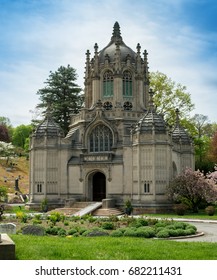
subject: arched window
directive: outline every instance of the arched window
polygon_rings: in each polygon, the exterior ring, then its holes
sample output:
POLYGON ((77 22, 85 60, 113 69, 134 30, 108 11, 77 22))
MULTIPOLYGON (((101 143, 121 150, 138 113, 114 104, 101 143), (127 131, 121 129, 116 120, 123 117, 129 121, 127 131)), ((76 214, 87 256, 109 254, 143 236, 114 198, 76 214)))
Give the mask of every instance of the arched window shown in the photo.
POLYGON ((131 97, 132 95, 132 76, 130 72, 128 71, 124 71, 123 76, 123 96, 127 97, 131 97))
POLYGON ((113 96, 113 73, 109 70, 110 71, 106 71, 103 76, 103 97, 109 97, 113 96))
POLYGON ((113 139, 111 130, 106 126, 101 124, 97 126, 91 131, 89 138, 89 146, 90 152, 99 152, 110 151, 113 144, 113 139))

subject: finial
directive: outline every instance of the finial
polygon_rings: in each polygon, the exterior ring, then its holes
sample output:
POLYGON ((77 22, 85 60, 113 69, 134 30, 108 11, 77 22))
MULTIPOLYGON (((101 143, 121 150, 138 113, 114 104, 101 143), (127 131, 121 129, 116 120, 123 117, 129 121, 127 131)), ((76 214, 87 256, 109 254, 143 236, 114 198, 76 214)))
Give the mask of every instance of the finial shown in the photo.
POLYGON ((154 111, 155 107, 154 104, 154 100, 153 99, 154 93, 152 89, 153 88, 150 88, 149 93, 149 110, 154 111))
POLYGON ((144 54, 144 60, 147 60, 147 56, 148 54, 147 50, 144 50, 143 56, 144 54))
POLYGON ((141 47, 139 43, 137 45, 137 54, 140 54, 141 47))
POLYGON ((87 50, 86 55, 87 58, 89 58, 90 54, 90 52, 91 51, 87 50))
POLYGON ((179 117, 179 110, 177 107, 175 111, 176 115, 176 125, 179 125, 180 118, 179 117))
POLYGON ((119 23, 117 22, 116 21, 113 28, 112 39, 115 40, 113 39, 118 40, 122 40, 120 29, 119 23))
POLYGON ((96 55, 98 51, 98 44, 96 42, 94 46, 95 52, 96 55))

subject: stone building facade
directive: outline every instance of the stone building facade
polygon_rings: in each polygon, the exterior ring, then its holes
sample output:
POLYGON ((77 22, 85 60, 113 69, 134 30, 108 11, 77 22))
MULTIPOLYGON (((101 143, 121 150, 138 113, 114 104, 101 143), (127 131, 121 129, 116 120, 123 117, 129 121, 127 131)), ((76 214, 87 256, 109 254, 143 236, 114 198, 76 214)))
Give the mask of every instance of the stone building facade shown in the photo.
POLYGON ((86 51, 85 82, 85 105, 76 116, 72 114, 70 128, 68 134, 64 136, 58 124, 53 121, 52 117, 48 113, 44 120, 36 129, 31 138, 30 151, 30 205, 38 204, 46 197, 51 204, 60 205, 71 199, 83 201, 100 201, 106 198, 111 198, 115 200, 117 206, 121 206, 129 198, 135 208, 154 210, 168 208, 168 200, 165 194, 166 187, 171 179, 187 167, 194 168, 194 151, 191 140, 186 132, 179 123, 178 112, 176 125, 173 130, 169 129, 162 116, 156 112, 153 102, 153 93, 149 86, 149 79, 147 55, 146 49, 142 55, 139 43, 134 51, 123 42, 119 25, 116 21, 113 29, 113 33, 109 44, 100 51, 95 43, 93 57, 86 51))

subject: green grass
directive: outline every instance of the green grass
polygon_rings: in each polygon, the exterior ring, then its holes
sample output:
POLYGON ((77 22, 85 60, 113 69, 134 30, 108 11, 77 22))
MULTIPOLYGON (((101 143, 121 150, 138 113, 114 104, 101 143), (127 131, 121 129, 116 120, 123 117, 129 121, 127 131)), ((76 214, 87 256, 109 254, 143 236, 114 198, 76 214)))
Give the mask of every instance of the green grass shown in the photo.
POLYGON ((111 237, 73 237, 69 238, 45 236, 42 237, 26 235, 12 235, 10 236, 16 245, 16 259, 19 260, 217 260, 217 243, 199 242, 182 242, 150 239, 123 237, 119 238, 111 237))

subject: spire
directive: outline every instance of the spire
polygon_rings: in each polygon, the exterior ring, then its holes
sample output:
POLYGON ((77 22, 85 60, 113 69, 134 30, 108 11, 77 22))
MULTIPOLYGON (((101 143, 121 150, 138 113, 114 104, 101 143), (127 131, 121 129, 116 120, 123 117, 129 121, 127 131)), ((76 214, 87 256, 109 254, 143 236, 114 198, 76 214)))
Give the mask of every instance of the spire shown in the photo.
POLYGON ((113 29, 112 37, 111 40, 117 41, 122 40, 120 29, 119 23, 117 22, 115 22, 113 29))
POLYGON ((179 126, 180 124, 179 114, 179 110, 178 107, 175 111, 176 115, 176 126, 179 126))
POLYGON ((149 108, 148 108, 150 112, 155 112, 155 109, 153 97, 154 93, 152 89, 153 88, 150 88, 149 93, 149 108))

